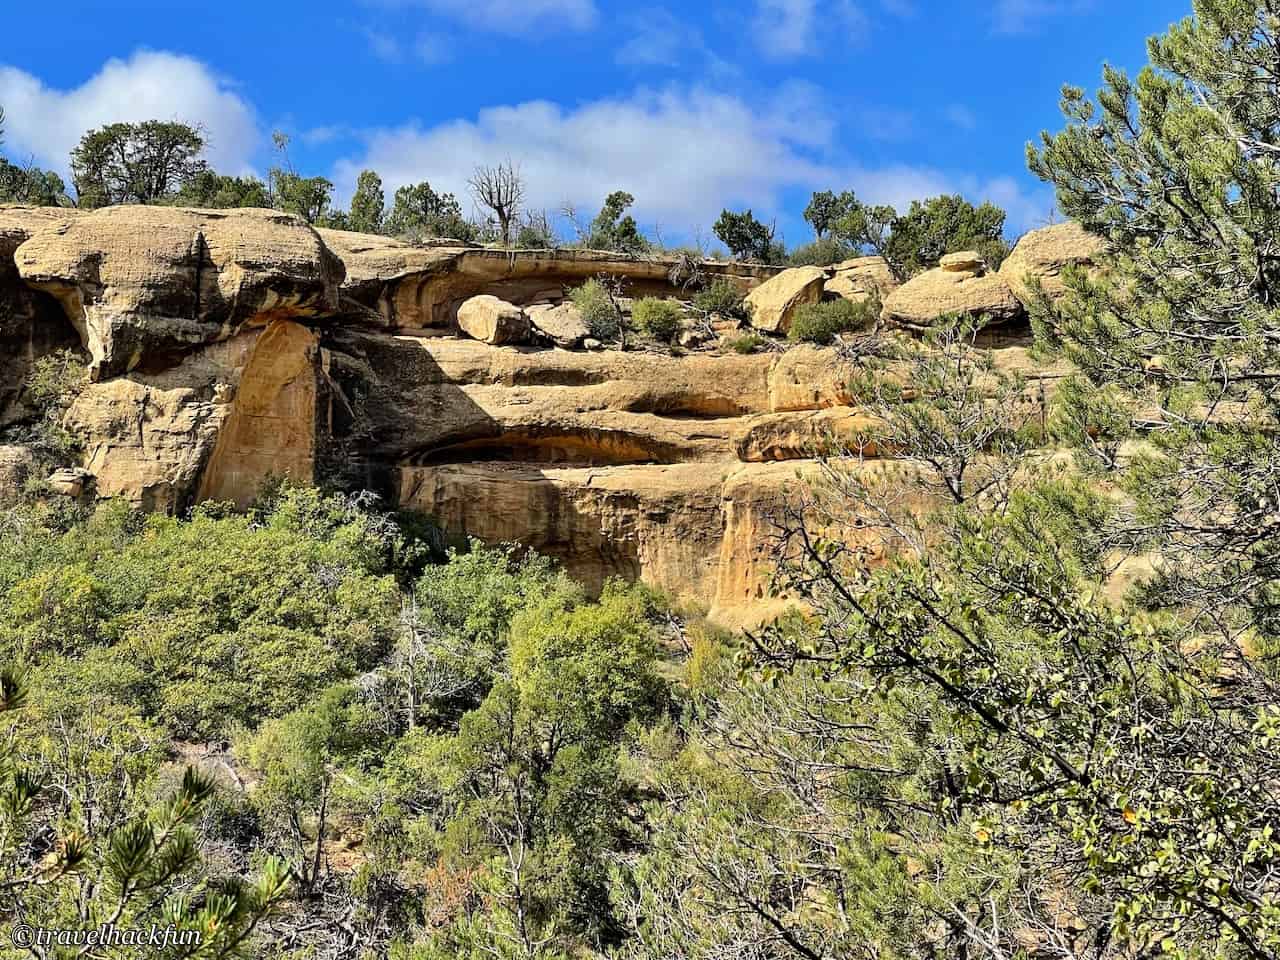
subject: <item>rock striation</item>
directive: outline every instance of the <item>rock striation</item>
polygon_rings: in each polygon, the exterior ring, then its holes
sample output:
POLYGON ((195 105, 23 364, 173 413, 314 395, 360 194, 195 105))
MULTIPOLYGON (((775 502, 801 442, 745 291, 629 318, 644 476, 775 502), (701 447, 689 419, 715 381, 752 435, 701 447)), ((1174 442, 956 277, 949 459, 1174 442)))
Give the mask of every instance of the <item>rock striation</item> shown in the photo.
MULTIPOLYGON (((84 351, 93 376, 66 413, 65 426, 80 439, 84 456, 52 485, 74 497, 119 497, 151 510, 179 511, 202 499, 248 504, 270 476, 378 490, 399 506, 433 516, 451 537, 520 542, 560 559, 572 574, 595 587, 614 575, 642 579, 734 626, 754 622, 777 608, 769 597, 774 521, 832 441, 855 446, 872 423, 850 396, 858 361, 842 349, 798 346, 744 355, 720 347, 712 333, 689 333, 684 350, 606 349, 592 341, 567 292, 592 276, 607 276, 624 284, 626 299, 649 295, 688 298, 689 262, 592 251, 500 251, 453 243, 419 247, 386 238, 319 229, 276 211, 116 207, 92 213, 0 206, 0 429, 24 417, 26 375, 39 357, 70 347, 84 351)), ((731 263, 694 264, 698 281, 727 280, 749 294, 754 325, 781 336, 798 306, 826 297, 883 297, 887 318, 921 328, 956 310, 985 313, 1012 325, 1023 313, 1010 282, 965 254, 899 287, 880 258, 858 258, 833 267, 784 270, 731 263)), ((1035 237, 1017 269, 1052 281, 1066 263, 1092 262, 1082 239, 1035 237)), ((26 447, 0 444, 0 498, 15 496, 38 465, 26 447)), ((1016 343, 1001 350, 1001 362, 1043 377, 1016 343)), ((867 470, 879 469, 874 448, 861 447, 867 470)))

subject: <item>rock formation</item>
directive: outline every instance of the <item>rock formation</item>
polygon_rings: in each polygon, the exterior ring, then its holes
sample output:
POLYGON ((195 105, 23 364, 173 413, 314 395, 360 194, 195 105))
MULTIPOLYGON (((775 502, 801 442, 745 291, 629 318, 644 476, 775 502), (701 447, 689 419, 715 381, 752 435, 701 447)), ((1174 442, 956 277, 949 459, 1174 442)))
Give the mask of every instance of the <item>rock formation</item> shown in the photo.
POLYGON ((1025 304, 1030 302, 1032 292, 1026 281, 1029 276, 1038 280, 1041 287, 1051 298, 1060 297, 1065 291, 1061 275, 1066 266, 1093 268, 1109 248, 1106 241, 1085 231, 1079 224, 1068 222, 1029 232, 1021 238, 1015 248, 1000 266, 999 275, 1025 304))
POLYGON ((477 295, 464 302, 459 308, 457 317, 460 331, 473 338, 492 345, 516 344, 525 343, 529 334, 529 322, 523 310, 516 306, 491 295, 477 295))
POLYGON ((946 255, 937 268, 921 273, 893 291, 884 301, 882 319, 912 328, 921 329, 930 327, 943 317, 962 316, 985 318, 987 325, 1006 324, 1024 317, 1024 307, 1006 280, 997 274, 989 273, 979 254, 971 252, 946 255))
POLYGON ((748 294, 745 303, 752 325, 757 329, 769 333, 784 334, 788 332, 796 310, 805 304, 818 302, 822 298, 826 274, 823 269, 815 267, 798 267, 784 271, 762 283, 748 294))
POLYGON ((863 301, 873 295, 878 296, 882 301, 900 285, 894 276, 886 260, 879 256, 867 256, 844 261, 830 268, 833 275, 825 282, 825 295, 842 297, 856 302, 863 301))
MULTIPOLYGON (((612 576, 642 578, 734 625, 767 614, 773 522, 819 449, 834 437, 853 444, 871 424, 849 396, 855 364, 842 350, 803 346, 744 355, 720 348, 709 335, 687 338, 693 350, 580 350, 588 332, 566 294, 591 276, 610 276, 625 284, 626 296, 688 297, 679 261, 586 251, 500 251, 454 244, 420 247, 385 238, 314 229, 280 212, 117 207, 88 214, 0 206, 0 427, 22 417, 25 374, 36 357, 74 344, 86 352, 94 376, 67 411, 65 423, 82 441, 83 461, 58 484, 78 496, 121 497, 149 509, 176 511, 204 498, 247 504, 271 475, 375 489, 402 507, 432 515, 451 536, 518 541, 560 559, 571 573, 593 587, 612 576)), ((1006 281, 962 257, 897 289, 883 260, 863 257, 832 268, 775 269, 723 263, 698 264, 702 282, 723 278, 750 292, 755 324, 783 334, 797 305, 824 297, 886 295, 886 315, 922 327, 958 306, 1012 320, 1022 312, 1006 281)), ((0 445, 0 496, 13 495, 36 465, 28 450, 0 445)), ((1038 241, 1022 262, 1049 277, 1065 261, 1038 241)), ((1005 364, 1026 365, 1017 345, 1001 351, 1005 364)))
POLYGON ((336 313, 343 265, 310 228, 293 216, 268 210, 197 211, 168 207, 108 207, 72 218, 59 228, 38 230, 13 253, 18 272, 27 286, 54 295, 77 330, 91 357, 90 374, 98 381, 139 368, 170 365, 191 350, 233 336, 246 327, 266 327, 273 319, 322 316, 336 313))

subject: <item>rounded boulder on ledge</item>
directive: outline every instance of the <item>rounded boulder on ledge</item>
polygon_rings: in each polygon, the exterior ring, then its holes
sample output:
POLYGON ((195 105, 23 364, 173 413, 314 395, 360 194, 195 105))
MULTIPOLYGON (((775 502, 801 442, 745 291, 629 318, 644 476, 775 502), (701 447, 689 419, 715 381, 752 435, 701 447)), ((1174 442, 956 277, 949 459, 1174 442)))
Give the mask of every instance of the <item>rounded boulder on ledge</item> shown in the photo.
POLYGON ((761 284, 749 293, 744 301, 753 326, 761 331, 778 334, 786 334, 789 330, 797 310, 802 306, 820 301, 822 297, 827 273, 818 267, 798 267, 785 270, 761 284))
POLYGON ((467 300, 458 308, 458 327, 470 337, 492 345, 518 344, 528 341, 530 329, 529 321, 522 309, 493 295, 478 295, 467 300))

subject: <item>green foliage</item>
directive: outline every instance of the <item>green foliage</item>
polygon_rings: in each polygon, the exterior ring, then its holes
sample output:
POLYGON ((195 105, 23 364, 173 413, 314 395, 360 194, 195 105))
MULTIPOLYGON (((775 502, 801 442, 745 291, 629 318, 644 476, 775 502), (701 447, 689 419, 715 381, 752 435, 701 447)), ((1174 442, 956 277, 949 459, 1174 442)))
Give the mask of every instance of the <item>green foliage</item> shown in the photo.
POLYGON ((881 308, 879 298, 873 296, 864 300, 854 301, 842 298, 803 305, 796 313, 788 333, 789 339, 823 345, 831 344, 840 333, 870 330, 878 321, 881 308))
POLYGON ((852 192, 846 191, 838 195, 830 191, 814 192, 803 214, 804 218, 814 229, 816 237, 821 240, 841 221, 859 209, 861 205, 852 192))
POLYGON ((725 209, 713 226, 714 233, 726 246, 735 258, 770 263, 781 262, 785 257, 785 251, 774 239, 775 227, 765 225, 754 217, 751 210, 737 213, 725 209))
POLYGON ((169 201, 207 168, 201 157, 206 140, 199 129, 182 123, 151 120, 139 123, 113 123, 86 133, 71 154, 72 177, 80 207, 89 209, 114 204, 132 203, 145 204, 169 201))
POLYGON ((396 766, 408 763, 421 772, 411 778, 417 794, 439 824, 428 846, 445 876, 467 875, 482 894, 483 909, 448 908, 443 922, 426 932, 415 956, 457 956, 471 950, 517 950, 513 955, 547 957, 562 955, 579 937, 598 947, 610 931, 605 854, 626 840, 626 785, 616 759, 626 725, 653 716, 662 703, 662 685, 656 674, 651 601, 642 591, 611 586, 595 605, 554 598, 532 602, 511 622, 510 677, 498 682, 479 707, 462 718, 456 734, 405 738, 396 766))
POLYGON ((1280 179, 1266 143, 1280 110, 1263 79, 1270 51, 1280 39, 1272 10, 1264 3, 1199 2, 1194 15, 1149 42, 1151 63, 1135 78, 1108 66, 1095 102, 1077 88, 1064 88, 1062 106, 1068 127, 1028 152, 1032 170, 1055 185, 1062 211, 1115 244, 1115 253, 1100 272, 1066 271, 1070 297, 1054 302, 1042 297, 1033 317, 1044 348, 1066 355, 1082 378, 1063 417, 1074 435, 1083 428, 1099 438, 1093 452, 1116 467, 1120 441, 1136 429, 1146 434, 1146 450, 1119 479, 1133 501, 1132 520, 1111 535, 1160 549, 1162 575, 1150 587, 1168 605, 1218 611, 1226 595, 1243 600, 1243 609, 1212 614, 1223 628, 1272 634, 1280 627, 1276 531, 1258 513, 1280 457, 1275 441, 1276 399, 1270 387, 1277 365, 1275 299, 1280 281, 1266 254, 1280 211, 1276 190, 1280 179))
POLYGON ((814 194, 806 215, 821 238, 829 232, 829 242, 884 257, 897 278, 902 281, 921 271, 935 266, 946 253, 975 250, 985 259, 990 269, 997 269, 1010 249, 1002 237, 1006 213, 989 202, 974 206, 959 195, 946 195, 912 203, 907 213, 901 216, 892 206, 863 204, 851 191, 838 196, 828 193, 814 194))
POLYGON ((33 451, 40 466, 48 470, 73 464, 80 447, 79 441, 63 424, 65 413, 87 381, 87 368, 78 353, 71 351, 60 351, 34 360, 30 368, 21 396, 24 413, 23 420, 2 432, 7 438, 23 443, 33 451))
POLYGON ((589 329, 591 336, 603 342, 612 342, 618 340, 622 332, 622 319, 621 312, 613 295, 605 283, 593 277, 579 287, 570 291, 569 296, 589 329))
POLYGON ((851 192, 842 194, 838 205, 832 209, 833 218, 829 225, 831 236, 859 251, 884 257, 899 281, 905 281, 912 271, 908 265, 895 257, 889 246, 898 218, 897 211, 890 205, 870 205, 862 203, 851 192))
POLYGON ((674 301, 652 297, 646 297, 635 302, 632 308, 632 318, 639 329, 654 340, 669 344, 679 332, 683 313, 682 307, 674 301))
POLYGON ((1002 236, 1006 215, 1004 211, 987 201, 976 207, 958 195, 944 195, 921 202, 913 201, 908 212, 895 220, 886 248, 886 257, 907 276, 936 265, 944 254, 974 249, 983 257, 989 269, 997 269, 1010 249, 1002 236))
POLYGON ((308 491, 288 491, 273 512, 261 519, 220 517, 204 509, 185 522, 155 516, 142 521, 116 510, 105 511, 55 544, 30 534, 0 560, 0 651, 31 662, 36 680, 67 670, 65 655, 112 675, 128 702, 138 704, 177 735, 214 735, 234 723, 249 723, 292 710, 334 679, 348 677, 368 666, 389 647, 397 598, 394 580, 386 575, 393 545, 374 520, 308 491))
POLYGON ((649 249, 649 243, 641 234, 634 218, 625 212, 634 204, 634 198, 629 192, 615 191, 607 197, 600 211, 590 225, 586 245, 591 248, 632 253, 640 253, 649 249))
POLYGON ((65 184, 61 177, 52 171, 46 171, 32 165, 19 166, 0 157, 0 202, 20 203, 43 206, 66 206, 70 203, 65 184))
POLYGON ((384 216, 385 198, 381 179, 375 171, 365 170, 360 173, 351 203, 349 217, 349 229, 357 232, 370 233, 378 233, 382 231, 384 216))
POLYGON ((795 248, 787 258, 787 263, 793 266, 831 266, 857 256, 857 249, 844 240, 830 237, 822 237, 814 242, 795 248))
POLYGON ((730 344, 735 353, 746 355, 756 353, 770 342, 758 333, 750 332, 733 340, 730 344))
POLYGON ((257 879, 215 881, 203 876, 197 829, 200 814, 214 787, 209 779, 187 766, 177 787, 159 803, 148 805, 143 787, 154 773, 155 745, 145 743, 146 729, 133 718, 111 717, 117 722, 90 726, 61 717, 55 729, 28 695, 23 674, 9 665, 0 674, 0 830, 0 915, 41 929, 90 930, 105 922, 117 922, 122 929, 147 929, 153 924, 198 933, 200 943, 183 954, 192 957, 227 957, 249 942, 256 927, 266 916, 278 912, 289 887, 288 865, 272 858, 262 861, 257 879), (148 753, 151 767, 138 763, 148 753))
POLYGON ((744 319, 746 315, 743 292, 731 281, 722 278, 714 281, 697 292, 693 299, 693 308, 704 316, 718 315, 723 317, 744 319))
POLYGON ((385 223, 385 231, 390 235, 412 239, 442 237, 470 241, 477 237, 477 228, 463 217, 460 203, 451 193, 437 194, 427 181, 400 187, 394 196, 392 209, 385 223))
POLYGON ((558 237, 550 219, 544 211, 535 212, 526 210, 516 235, 516 247, 530 249, 554 249, 558 244, 558 237))
POLYGON ((874 417, 878 425, 859 436, 853 445, 856 451, 902 461, 914 467, 914 483, 939 494, 958 505, 1001 504, 1008 495, 1022 456, 1030 447, 1043 412, 1038 394, 1029 390, 1023 378, 998 368, 993 352, 976 347, 978 324, 959 318, 932 331, 924 342, 904 341, 886 356, 869 358, 849 387, 856 404, 874 417))
POLYGON ((333 183, 324 177, 303 177, 293 171, 276 167, 269 172, 273 205, 277 209, 293 214, 312 224, 321 223, 329 213, 333 183))
POLYGON ((190 178, 170 201, 179 206, 207 208, 269 208, 271 204, 266 184, 254 176, 240 177, 223 175, 207 169, 200 171, 190 178))

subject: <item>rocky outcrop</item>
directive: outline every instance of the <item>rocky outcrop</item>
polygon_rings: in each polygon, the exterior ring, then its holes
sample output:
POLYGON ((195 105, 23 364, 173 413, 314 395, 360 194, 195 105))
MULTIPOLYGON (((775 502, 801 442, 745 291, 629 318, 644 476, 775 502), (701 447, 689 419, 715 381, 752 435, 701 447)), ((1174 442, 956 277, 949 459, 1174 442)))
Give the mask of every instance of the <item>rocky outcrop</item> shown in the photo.
POLYGON ((77 330, 91 357, 91 376, 98 381, 142 367, 154 369, 172 365, 196 348, 232 337, 247 327, 265 327, 275 319, 322 316, 336 312, 343 266, 309 226, 294 216, 266 210, 201 211, 159 207, 109 207, 73 218, 58 228, 37 231, 14 253, 18 271, 27 286, 54 295, 77 330))
MULTIPOLYGON (((319 234, 346 266, 347 276, 341 292, 347 310, 390 328, 420 329, 452 327, 460 305, 474 295, 489 294, 522 307, 537 303, 562 299, 566 290, 596 276, 623 277, 636 296, 676 294, 680 288, 674 277, 681 267, 679 260, 582 249, 511 251, 475 247, 443 241, 437 246, 419 247, 389 238, 320 229, 319 234)), ((778 268, 738 263, 705 262, 697 266, 705 280, 727 279, 745 291, 778 273, 778 268)))
MULTIPOLYGON (((122 497, 148 509, 178 511, 201 499, 250 503, 270 476, 378 490, 399 506, 429 514, 452 536, 521 542, 558 558, 591 587, 614 575, 642 579, 733 624, 751 623, 777 608, 767 589, 775 561, 774 528, 793 492, 833 447, 858 450, 860 469, 879 470, 878 452, 862 442, 874 423, 856 407, 850 388, 859 361, 841 349, 800 346, 741 355, 721 347, 702 322, 681 351, 595 348, 567 292, 592 276, 609 275, 625 285, 623 303, 648 294, 688 299, 687 279, 727 279, 749 293, 757 323, 784 334, 797 306, 830 296, 899 298, 884 261, 865 257, 829 268, 777 269, 580 251, 495 251, 450 242, 421 248, 385 238, 321 230, 271 211, 206 211, 165 208, 115 208, 83 214, 0 207, 0 338, 17 345, 0 359, 0 429, 8 391, 36 356, 62 345, 84 344, 96 376, 71 404, 65 423, 83 442, 84 462, 60 481, 70 496, 122 497)), ((948 292, 911 316, 919 327, 956 308, 991 312, 993 297, 978 295, 998 279, 965 258, 950 258, 930 281, 948 292)), ((31 460, 0 446, 0 495, 18 488, 31 460)), ((1026 357, 1013 348, 1000 350, 1004 367, 1028 368, 1026 357)))
POLYGON ((1032 231, 1023 236, 1000 267, 999 274, 1024 304, 1030 304, 1033 296, 1029 280, 1037 281, 1046 294, 1053 299, 1061 297, 1066 291, 1061 272, 1068 266, 1095 268, 1110 247, 1104 239, 1089 233, 1077 223, 1067 222, 1032 231))
POLYGON ((79 337, 54 299, 21 283, 14 259, 14 252, 37 231, 62 229, 79 212, 74 210, 0 205, 0 428, 24 417, 28 412, 23 402, 23 388, 35 360, 60 350, 73 349, 79 345, 79 337))
POLYGON ((867 256, 844 261, 831 268, 832 275, 825 283, 825 294, 829 297, 838 297, 857 302, 863 301, 873 296, 879 297, 881 301, 900 285, 885 259, 879 256, 867 256))
POLYGON ((526 312, 534 328, 557 346, 568 349, 580 346, 590 334, 590 330, 576 307, 570 301, 558 304, 542 303, 531 305, 526 312))
POLYGON ((796 311, 803 305, 818 302, 822 297, 826 275, 822 269, 815 267, 799 267, 785 270, 760 284, 747 295, 745 304, 752 326, 761 331, 778 334, 787 334, 796 311))
POLYGON ((518 307, 491 295, 479 295, 466 300, 458 309, 458 325, 461 331, 472 338, 493 345, 515 344, 524 343, 529 336, 529 322, 524 312, 518 307))
POLYGON ((987 272, 980 255, 973 252, 946 255, 939 267, 917 275, 892 292, 884 301, 882 319, 916 329, 928 329, 944 317, 959 316, 984 319, 986 325, 1006 324, 1024 318, 1023 306, 1009 285, 1001 276, 987 272))

